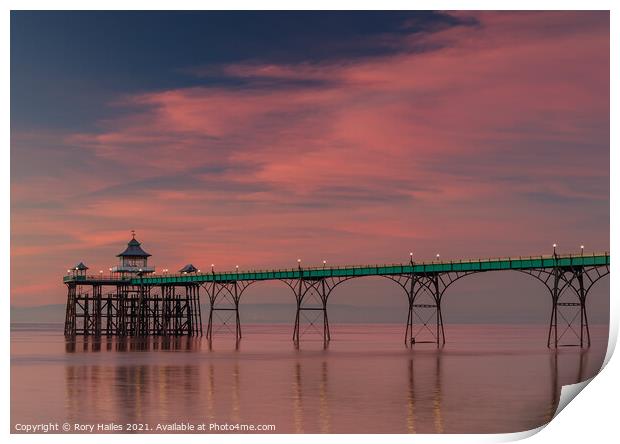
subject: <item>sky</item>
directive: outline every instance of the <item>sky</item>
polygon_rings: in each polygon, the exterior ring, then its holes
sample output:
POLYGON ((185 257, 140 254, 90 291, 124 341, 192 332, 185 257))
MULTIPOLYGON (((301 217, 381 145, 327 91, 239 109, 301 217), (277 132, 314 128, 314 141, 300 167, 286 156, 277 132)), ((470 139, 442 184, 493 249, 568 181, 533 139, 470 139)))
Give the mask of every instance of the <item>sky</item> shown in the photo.
MULTIPOLYGON (((67 293, 60 279, 68 267, 82 260, 96 272, 114 265, 134 229, 156 268, 178 269, 187 263, 224 270, 292 267, 301 257, 303 266, 406 262, 412 250, 418 261, 433 259, 438 252, 445 259, 549 254, 555 242, 560 252, 609 251, 609 12, 15 12, 11 14, 11 303, 14 308, 63 303, 67 293)), ((508 277, 502 274, 475 277, 454 293, 462 295, 455 316, 482 312, 488 321, 509 311, 518 319, 530 317, 530 307, 540 307, 541 319, 547 319, 549 302, 541 289, 522 276, 508 277)), ((400 307, 407 300, 387 282, 344 283, 336 303, 400 307)), ((252 303, 294 301, 285 291, 268 285, 248 296, 252 303)), ((607 282, 597 303, 601 320, 606 318, 607 282)))

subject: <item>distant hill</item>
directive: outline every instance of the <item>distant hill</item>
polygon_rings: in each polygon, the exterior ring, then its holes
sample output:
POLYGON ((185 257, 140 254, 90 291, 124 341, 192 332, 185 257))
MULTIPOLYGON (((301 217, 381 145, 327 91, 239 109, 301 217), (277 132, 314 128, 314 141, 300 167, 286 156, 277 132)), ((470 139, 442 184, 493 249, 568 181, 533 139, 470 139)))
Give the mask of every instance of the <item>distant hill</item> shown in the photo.
MULTIPOLYGON (((406 319, 406 309, 395 307, 361 306, 330 304, 328 311, 330 322, 337 323, 404 323, 406 319)), ((264 303, 266 304, 241 304, 240 311, 242 322, 249 323, 293 323, 295 315, 295 303, 285 304, 264 303)), ((28 307, 11 307, 11 323, 63 323, 65 316, 65 304, 53 304, 44 306, 28 307)), ((202 304, 203 322, 206 324, 208 318, 209 306, 202 304)), ((312 320, 319 313, 315 312, 304 312, 312 320)), ((223 317, 226 312, 219 312, 223 317)))
POLYGON ((53 323, 64 322, 65 314, 65 304, 53 304, 49 305, 30 307, 17 307, 11 306, 10 311, 11 323, 53 323))
MULTIPOLYGON (((328 307, 329 320, 331 324, 349 323, 372 324, 376 323, 405 325, 407 317, 407 307, 341 304, 330 303, 328 307)), ((242 323, 251 324, 293 324, 295 316, 295 303, 262 303, 254 304, 241 302, 240 313, 242 323)), ((484 316, 474 312, 464 313, 449 308, 444 310, 444 322, 449 325, 451 323, 468 323, 535 324, 544 324, 548 322, 546 310, 541 310, 528 316, 523 315, 517 316, 508 311, 490 316, 484 316)), ((11 323, 64 323, 65 313, 65 304, 53 304, 44 306, 28 307, 11 307, 11 323)), ((203 324, 207 324, 209 309, 208 304, 201 304, 203 324)), ((606 324, 608 319, 604 316, 592 316, 591 324, 599 323, 606 324)), ((314 320, 320 312, 303 312, 305 324, 308 319, 314 320)), ((220 312, 216 314, 225 317, 232 312, 220 312)))

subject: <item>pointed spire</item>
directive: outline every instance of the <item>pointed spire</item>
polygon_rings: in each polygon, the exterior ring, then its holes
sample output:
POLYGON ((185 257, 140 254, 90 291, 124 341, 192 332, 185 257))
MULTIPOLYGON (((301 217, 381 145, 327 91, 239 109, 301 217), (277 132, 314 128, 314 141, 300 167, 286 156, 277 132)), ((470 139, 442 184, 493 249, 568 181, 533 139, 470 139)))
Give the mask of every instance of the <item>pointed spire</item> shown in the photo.
POLYGON ((193 273, 198 271, 198 270, 192 263, 186 265, 181 269, 178 271, 181 273, 193 273))
POLYGON ((76 270, 80 271, 84 271, 88 269, 89 267, 86 266, 83 262, 79 262, 74 268, 76 270))
POLYGON ((119 257, 128 256, 137 257, 147 257, 152 256, 146 252, 140 247, 141 243, 135 238, 135 230, 131 230, 132 238, 128 243, 126 249, 121 253, 116 256, 119 257))

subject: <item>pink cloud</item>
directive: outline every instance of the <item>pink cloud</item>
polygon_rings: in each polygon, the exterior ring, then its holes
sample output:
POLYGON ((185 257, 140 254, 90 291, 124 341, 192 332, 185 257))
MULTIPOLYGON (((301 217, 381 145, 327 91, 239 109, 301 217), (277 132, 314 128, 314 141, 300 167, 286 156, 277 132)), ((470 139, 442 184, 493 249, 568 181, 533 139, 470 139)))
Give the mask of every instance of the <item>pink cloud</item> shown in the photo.
POLYGON ((245 79, 269 79, 267 86, 236 88, 222 86, 179 88, 115 98, 117 105, 129 105, 137 111, 100 123, 100 131, 65 134, 62 141, 89 159, 77 168, 67 161, 63 177, 41 177, 12 185, 14 201, 36 200, 42 192, 59 200, 56 210, 27 208, 13 210, 13 256, 25 260, 39 255, 42 264, 90 258, 102 266, 112 259, 112 244, 121 248, 129 229, 136 228, 161 263, 214 262, 229 269, 239 262, 265 267, 286 265, 297 254, 320 260, 325 251, 342 262, 372 262, 408 253, 411 247, 430 257, 438 249, 455 256, 466 254, 528 254, 552 234, 566 240, 590 236, 588 243, 607 248, 608 232, 591 233, 585 213, 575 218, 575 205, 595 206, 596 215, 604 217, 609 190, 601 179, 608 169, 609 119, 609 22, 606 14, 540 12, 532 13, 460 13, 477 17, 480 26, 455 27, 431 34, 404 38, 399 53, 350 61, 313 64, 236 63, 218 68, 217 73, 245 79), (73 240, 64 247, 28 245, 24 240, 33 232, 54 236, 69 232, 73 240), (281 88, 280 80, 311 81, 281 88), (475 248, 455 247, 467 238, 475 248), (186 251, 201 251, 188 259, 186 251))

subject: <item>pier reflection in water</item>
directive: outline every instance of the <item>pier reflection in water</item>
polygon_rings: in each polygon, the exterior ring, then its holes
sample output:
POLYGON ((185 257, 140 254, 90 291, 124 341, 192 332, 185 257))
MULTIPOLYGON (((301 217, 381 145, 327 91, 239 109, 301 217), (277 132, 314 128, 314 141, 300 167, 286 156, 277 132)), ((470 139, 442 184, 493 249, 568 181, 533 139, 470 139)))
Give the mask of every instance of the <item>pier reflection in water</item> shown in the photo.
POLYGON ((441 351, 438 351, 433 359, 427 359, 424 364, 415 365, 413 358, 408 361, 408 404, 406 422, 408 433, 444 433, 441 411, 441 364, 442 362, 441 351), (434 381, 430 392, 418 387, 420 393, 416 399, 416 380, 414 376, 414 369, 417 368, 418 374, 427 373, 423 379, 428 382, 428 377, 433 371, 432 365, 434 365, 434 381), (426 430, 424 429, 432 425, 432 429, 426 430), (429 414, 433 415, 431 419, 429 414))
POLYGON ((339 341, 333 341, 325 351, 320 342, 308 342, 298 351, 288 341, 288 330, 275 326, 255 326, 236 350, 234 344, 224 338, 210 345, 202 338, 149 338, 145 340, 87 339, 69 343, 52 335, 46 336, 44 350, 37 347, 37 334, 30 332, 27 339, 14 332, 13 341, 30 344, 24 352, 14 352, 12 360, 12 421, 22 423, 36 418, 83 423, 164 423, 179 422, 208 423, 275 424, 276 432, 303 433, 375 432, 404 433, 513 432, 538 427, 552 418, 559 399, 561 385, 578 382, 594 375, 600 366, 605 351, 606 329, 595 330, 597 340, 589 350, 570 349, 550 350, 541 348, 537 329, 530 327, 485 327, 463 326, 461 333, 468 338, 466 347, 457 343, 440 351, 431 347, 408 350, 394 344, 393 338, 400 330, 395 326, 343 326, 339 341))

